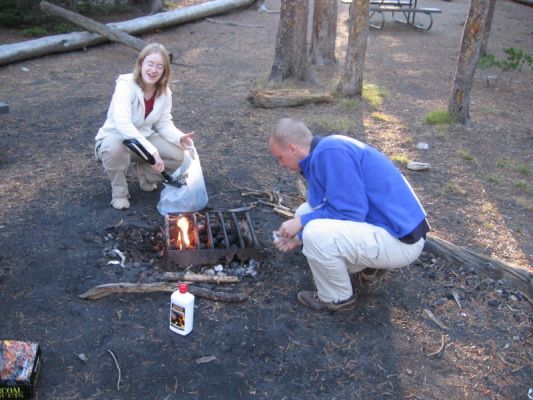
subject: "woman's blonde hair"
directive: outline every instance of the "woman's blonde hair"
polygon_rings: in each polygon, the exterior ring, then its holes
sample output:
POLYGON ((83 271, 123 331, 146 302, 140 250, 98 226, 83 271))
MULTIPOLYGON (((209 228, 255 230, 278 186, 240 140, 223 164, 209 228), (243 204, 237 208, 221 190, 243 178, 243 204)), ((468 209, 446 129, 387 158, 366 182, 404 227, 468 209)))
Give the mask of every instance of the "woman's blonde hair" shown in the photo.
POLYGON ((161 44, 157 43, 151 43, 143 48, 139 54, 134 67, 133 76, 136 83, 142 88, 144 88, 144 84, 141 73, 141 69, 143 61, 148 55, 156 53, 160 54, 163 60, 164 68, 162 76, 156 84, 156 96, 159 96, 165 92, 169 86, 170 76, 170 58, 168 50, 161 44))

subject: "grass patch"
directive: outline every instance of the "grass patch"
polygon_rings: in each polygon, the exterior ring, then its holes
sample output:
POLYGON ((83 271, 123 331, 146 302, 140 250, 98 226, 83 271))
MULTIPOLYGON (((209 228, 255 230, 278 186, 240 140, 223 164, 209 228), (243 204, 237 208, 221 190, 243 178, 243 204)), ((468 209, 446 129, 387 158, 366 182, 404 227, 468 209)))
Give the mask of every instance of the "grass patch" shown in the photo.
POLYGON ((446 192, 448 192, 459 195, 466 196, 467 193, 465 189, 458 182, 454 181, 450 181, 444 188, 446 192))
POLYGON ((311 118, 311 123, 319 128, 331 132, 348 132, 354 127, 355 123, 352 119, 346 117, 328 116, 319 116, 311 118))
POLYGON ((30 37, 40 37, 48 35, 48 30, 45 29, 41 27, 31 27, 22 30, 23 35, 30 37))
POLYGON ((496 166, 499 168, 505 168, 509 163, 510 162, 506 159, 500 159, 496 161, 496 166))
POLYGON ((448 136, 448 130, 446 125, 436 125, 435 127, 436 137, 443 139, 446 139, 448 136))
POLYGON ((468 150, 464 149, 461 149, 457 150, 456 154, 463 159, 469 161, 474 161, 475 159, 475 158, 468 150))
POLYGON ((390 157, 390 159, 394 162, 405 166, 406 165, 407 165, 410 160, 408 156, 404 154, 395 154, 390 157))
POLYGON ((496 206, 493 204, 488 202, 484 202, 481 207, 481 210, 485 213, 492 213, 496 212, 496 206))
POLYGON ((506 114, 506 112, 502 110, 496 108, 490 107, 482 107, 480 110, 482 113, 494 115, 498 116, 502 116, 506 114))
POLYGON ((424 119, 424 122, 429 125, 439 125, 450 124, 455 122, 455 118, 446 110, 440 109, 442 110, 438 110, 432 111, 427 113, 424 119))
POLYGON ((525 176, 529 176, 531 173, 530 169, 528 165, 524 163, 520 163, 517 167, 516 169, 518 173, 525 176))
POLYGON ((487 178, 489 182, 496 183, 498 184, 501 183, 501 178, 499 176, 492 174, 487 177, 487 178))
POLYGON ((388 97, 388 93, 383 89, 377 86, 378 85, 364 83, 362 91, 362 97, 364 101, 365 101, 375 109, 379 108, 382 104, 384 99, 388 97))
POLYGON ((264 75, 262 75, 255 79, 255 80, 253 84, 253 90, 260 90, 265 88, 268 82, 268 76, 264 75))
POLYGON ((529 192, 529 188, 527 182, 526 182, 522 180, 518 180, 515 184, 516 187, 521 190, 525 192, 529 192))
POLYGON ((359 99, 352 98, 348 98, 344 97, 339 99, 340 103, 344 108, 351 109, 353 109, 358 108, 358 107, 360 103, 358 100, 359 99))
POLYGON ((388 122, 393 122, 395 118, 387 114, 380 112, 374 112, 369 116, 373 119, 377 121, 388 122))
POLYGON ((533 202, 524 197, 519 197, 515 198, 516 203, 526 210, 529 211, 533 211, 533 202))

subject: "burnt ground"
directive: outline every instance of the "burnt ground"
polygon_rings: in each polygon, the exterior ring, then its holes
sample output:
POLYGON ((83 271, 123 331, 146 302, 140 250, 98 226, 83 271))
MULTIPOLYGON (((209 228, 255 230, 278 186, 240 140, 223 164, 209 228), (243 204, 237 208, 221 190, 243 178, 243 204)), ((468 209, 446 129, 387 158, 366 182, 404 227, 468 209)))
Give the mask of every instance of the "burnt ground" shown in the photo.
MULTIPOLYGON (((358 307, 350 313, 320 314, 305 309, 296 302, 296 291, 314 286, 302 254, 280 255, 270 246, 270 232, 284 220, 269 207, 259 205, 250 212, 264 252, 255 276, 244 275, 241 282, 219 290, 250 292, 249 299, 240 303, 215 302, 197 297, 194 331, 184 338, 168 330, 169 293, 120 294, 93 301, 82 300, 77 296, 94 286, 112 282, 154 282, 166 265, 157 245, 164 218, 156 210, 159 193, 142 193, 131 176, 132 209, 121 212, 108 207, 110 192, 105 174, 93 157, 94 136, 104 120, 116 76, 131 70, 136 52, 119 44, 107 44, 81 51, 48 56, 0 67, 0 99, 10 104, 11 113, 1 116, 0 145, 0 337, 39 342, 45 358, 34 398, 38 399, 525 399, 533 384, 531 305, 513 284, 425 253, 415 264, 388 274, 383 281, 370 285, 357 283, 358 307), (108 251, 115 246, 126 254, 126 269, 109 264, 108 251), (118 370, 108 350, 115 353, 123 376, 117 391, 118 370), (444 330, 426 316, 426 308, 448 327, 444 330)), ((256 200, 242 194, 241 188, 296 194, 295 175, 280 170, 266 149, 265 135, 278 118, 288 115, 305 120, 315 133, 343 133, 373 144, 392 157, 432 163, 428 173, 403 170, 425 206, 436 235, 486 255, 499 258, 531 271, 532 242, 532 72, 527 68, 522 71, 478 71, 472 95, 472 127, 426 125, 423 121, 427 112, 447 106, 468 1, 424 0, 424 5, 442 8, 431 31, 419 32, 389 20, 382 31, 370 30, 366 60, 366 80, 388 93, 377 109, 362 101, 349 107, 340 103, 283 109, 253 109, 246 100, 249 89, 268 76, 273 57, 278 14, 260 14, 254 9, 241 10, 215 19, 263 27, 236 26, 200 21, 144 35, 144 40, 161 42, 180 55, 181 65, 174 65, 174 120, 183 131, 195 130, 212 210, 246 206, 256 200), (418 141, 428 142, 429 150, 416 150, 418 141)), ((504 48, 515 47, 533 54, 531 32, 532 9, 516 2, 498 1, 489 50, 502 58, 504 48)), ((347 6, 340 6, 338 56, 342 60, 346 43, 347 6)), ((325 86, 338 77, 339 67, 314 71, 325 86)), ((22 39, 13 32, 1 32, 2 43, 22 39)), ((277 1, 266 1, 271 10, 280 7, 277 1)))

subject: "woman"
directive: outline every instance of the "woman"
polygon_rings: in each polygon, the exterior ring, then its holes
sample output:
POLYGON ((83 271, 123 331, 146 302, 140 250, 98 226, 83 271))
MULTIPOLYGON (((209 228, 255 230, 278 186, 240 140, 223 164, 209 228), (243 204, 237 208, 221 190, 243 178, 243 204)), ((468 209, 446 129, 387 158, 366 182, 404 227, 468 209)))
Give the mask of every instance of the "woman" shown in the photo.
POLYGON ((162 178, 161 172, 166 168, 172 172, 180 166, 184 158, 184 151, 193 145, 192 137, 194 133, 185 134, 174 126, 171 115, 172 103, 172 95, 169 87, 170 75, 170 64, 169 53, 162 44, 153 43, 146 46, 139 54, 132 74, 119 75, 104 126, 97 132, 95 150, 97 159, 101 161, 111 183, 112 191, 111 206, 122 210, 130 208, 128 186, 126 178, 128 168, 131 162, 134 173, 138 177, 141 189, 145 191, 154 191, 162 178), (151 165, 142 160, 122 143, 126 139, 136 139, 156 160, 155 164, 151 165))

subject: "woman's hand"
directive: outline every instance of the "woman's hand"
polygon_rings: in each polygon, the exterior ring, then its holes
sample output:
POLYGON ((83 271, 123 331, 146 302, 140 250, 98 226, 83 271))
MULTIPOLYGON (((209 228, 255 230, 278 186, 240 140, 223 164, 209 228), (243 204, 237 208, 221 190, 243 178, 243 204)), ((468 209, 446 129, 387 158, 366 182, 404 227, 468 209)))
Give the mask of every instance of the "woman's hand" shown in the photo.
POLYGON ((188 149, 189 149, 194 146, 194 141, 193 143, 192 136, 196 133, 193 131, 190 132, 185 134, 180 138, 180 143, 183 148, 188 149))
POLYGON ((155 164, 151 167, 155 170, 160 173, 164 171, 164 163, 159 154, 157 152, 154 154, 155 164))

